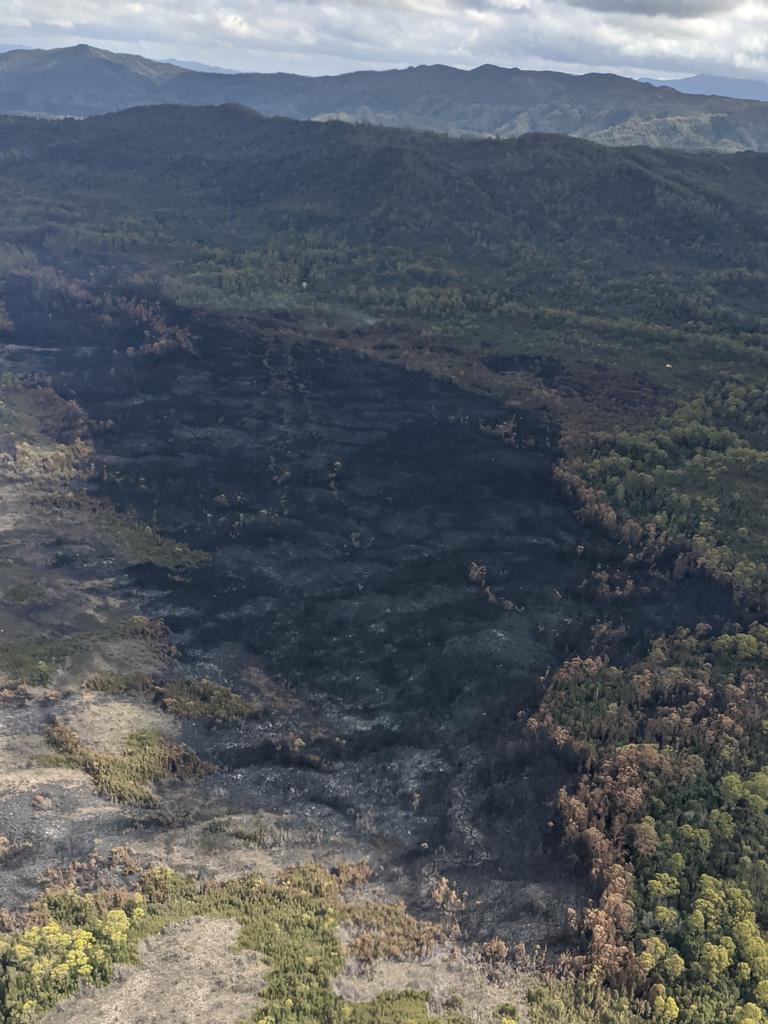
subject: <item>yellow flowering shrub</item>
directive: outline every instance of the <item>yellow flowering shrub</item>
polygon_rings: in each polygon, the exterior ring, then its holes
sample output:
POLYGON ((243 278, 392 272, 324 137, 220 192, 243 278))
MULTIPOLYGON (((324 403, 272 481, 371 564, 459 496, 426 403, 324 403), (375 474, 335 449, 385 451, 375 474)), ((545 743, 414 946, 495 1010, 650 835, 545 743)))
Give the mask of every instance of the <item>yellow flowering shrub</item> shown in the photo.
POLYGON ((60 912, 61 920, 51 915, 45 923, 32 925, 21 932, 0 938, 0 1019, 5 1024, 30 1024, 44 1011, 75 991, 85 982, 104 983, 110 979, 115 963, 132 959, 135 951, 130 935, 132 925, 139 922, 145 913, 141 894, 132 895, 126 906, 100 913, 94 897, 77 895, 70 889, 51 895, 52 910, 60 912))

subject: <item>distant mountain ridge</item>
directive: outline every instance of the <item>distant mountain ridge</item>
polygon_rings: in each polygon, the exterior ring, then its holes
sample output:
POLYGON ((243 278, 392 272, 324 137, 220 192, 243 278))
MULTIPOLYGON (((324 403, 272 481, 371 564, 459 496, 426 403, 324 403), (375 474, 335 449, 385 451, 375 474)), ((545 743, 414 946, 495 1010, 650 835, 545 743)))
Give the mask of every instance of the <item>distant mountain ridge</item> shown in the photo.
POLYGON ((768 82, 755 79, 745 79, 706 75, 701 74, 686 78, 672 81, 653 79, 642 79, 643 82, 659 87, 670 87, 680 92, 690 95, 715 96, 726 97, 737 99, 768 102, 768 82))
POLYGON ((363 71, 314 78, 292 74, 222 73, 197 71, 132 55, 118 54, 81 45, 57 50, 16 50, 0 55, 0 113, 55 117, 98 115, 132 107, 170 103, 197 106, 237 103, 269 116, 284 116, 301 120, 342 120, 435 131, 456 135, 514 137, 533 132, 566 134, 610 145, 646 145, 666 148, 768 151, 768 104, 720 97, 686 95, 670 87, 657 87, 615 75, 591 74, 576 76, 551 71, 530 71, 486 65, 467 71, 441 65, 411 67, 403 70, 363 71))
POLYGON ((173 58, 166 58, 160 62, 176 66, 180 68, 186 70, 208 73, 225 74, 237 74, 242 73, 235 69, 209 65, 194 61, 185 61, 173 58))

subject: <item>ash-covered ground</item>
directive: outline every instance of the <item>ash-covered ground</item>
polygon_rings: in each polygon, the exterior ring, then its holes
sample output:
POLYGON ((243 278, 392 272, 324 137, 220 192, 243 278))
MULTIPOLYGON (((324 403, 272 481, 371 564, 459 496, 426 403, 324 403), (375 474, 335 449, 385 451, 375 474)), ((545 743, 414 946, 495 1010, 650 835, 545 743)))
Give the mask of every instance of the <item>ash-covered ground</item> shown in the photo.
MULTIPOLYGON (((59 864, 120 842, 179 867, 216 876, 259 867, 259 853, 210 839, 212 819, 267 820, 283 860, 367 856, 383 882, 415 907, 428 908, 435 880, 445 875, 465 896, 458 917, 467 936, 557 946, 564 938, 567 907, 582 905, 591 893, 587 871, 561 840, 555 804, 559 788, 574 781, 574 767, 526 726, 541 693, 540 677, 572 653, 586 653, 596 624, 608 622, 617 655, 627 658, 661 629, 673 600, 677 622, 734 617, 720 589, 700 581, 671 583, 638 566, 633 591, 619 600, 601 595, 594 570, 622 575, 623 550, 581 522, 553 478, 547 419, 507 408, 449 385, 252 322, 193 320, 194 351, 132 356, 118 330, 103 341, 92 319, 72 308, 53 316, 22 297, 14 309, 19 345, 5 355, 14 372, 45 371, 61 395, 78 400, 94 427, 87 492, 134 513, 160 532, 211 555, 203 567, 176 570, 100 557, 87 537, 72 539, 17 518, 16 542, 38 530, 36 575, 77 580, 99 607, 90 616, 105 623, 129 610, 165 622, 180 653, 171 670, 214 679, 263 704, 261 716, 224 726, 182 718, 172 732, 218 769, 201 781, 167 790, 160 812, 117 809, 91 793, 88 782, 70 769, 51 768, 44 798, 61 813, 44 824, 31 799, 7 791, 4 814, 13 816, 18 853, 5 877, 25 895, 47 860, 59 864)), ((94 744, 119 720, 128 698, 82 697, 77 682, 95 668, 132 667, 125 641, 68 659, 57 679, 65 704, 56 709, 94 744)), ((38 737, 52 711, 43 701, 31 704, 7 704, 5 729, 14 735, 38 737)))

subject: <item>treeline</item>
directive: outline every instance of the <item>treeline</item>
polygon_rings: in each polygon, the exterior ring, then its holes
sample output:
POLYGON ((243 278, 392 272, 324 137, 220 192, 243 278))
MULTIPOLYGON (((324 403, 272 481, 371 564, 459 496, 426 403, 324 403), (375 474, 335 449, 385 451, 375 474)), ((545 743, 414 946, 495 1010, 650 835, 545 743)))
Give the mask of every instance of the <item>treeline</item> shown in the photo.
POLYGON ((589 440, 587 456, 570 464, 574 485, 597 516, 611 525, 619 525, 624 540, 652 551, 679 550, 675 571, 680 574, 704 570, 732 585, 737 596, 751 609, 768 609, 768 523, 765 516, 766 484, 768 468, 768 386, 760 379, 731 381, 718 386, 660 418, 654 428, 635 432, 623 431, 598 434, 589 440))

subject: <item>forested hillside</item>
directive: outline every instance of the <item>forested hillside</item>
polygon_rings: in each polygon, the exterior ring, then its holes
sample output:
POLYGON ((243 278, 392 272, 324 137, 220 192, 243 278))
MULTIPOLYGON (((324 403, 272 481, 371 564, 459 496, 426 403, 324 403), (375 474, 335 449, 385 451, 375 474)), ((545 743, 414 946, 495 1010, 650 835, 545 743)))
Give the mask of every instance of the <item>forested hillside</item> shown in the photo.
POLYGON ((692 155, 636 149, 618 151, 558 136, 530 135, 518 141, 459 141, 429 134, 263 118, 245 108, 231 105, 215 109, 149 108, 78 122, 0 120, 1 184, 7 195, 6 237, 25 231, 68 237, 88 233, 96 246, 101 232, 106 249, 142 247, 133 230, 152 238, 156 258, 200 262, 203 248, 227 248, 227 289, 238 291, 233 256, 247 263, 261 242, 305 251, 305 274, 316 289, 378 287, 384 306, 413 308, 422 287, 426 313, 459 286, 463 301, 488 312, 504 300, 545 302, 592 315, 637 316, 674 325, 727 326, 743 333, 762 327, 760 303, 766 250, 768 158, 758 155, 692 155), (392 259, 398 254, 414 266, 393 272, 392 259))

